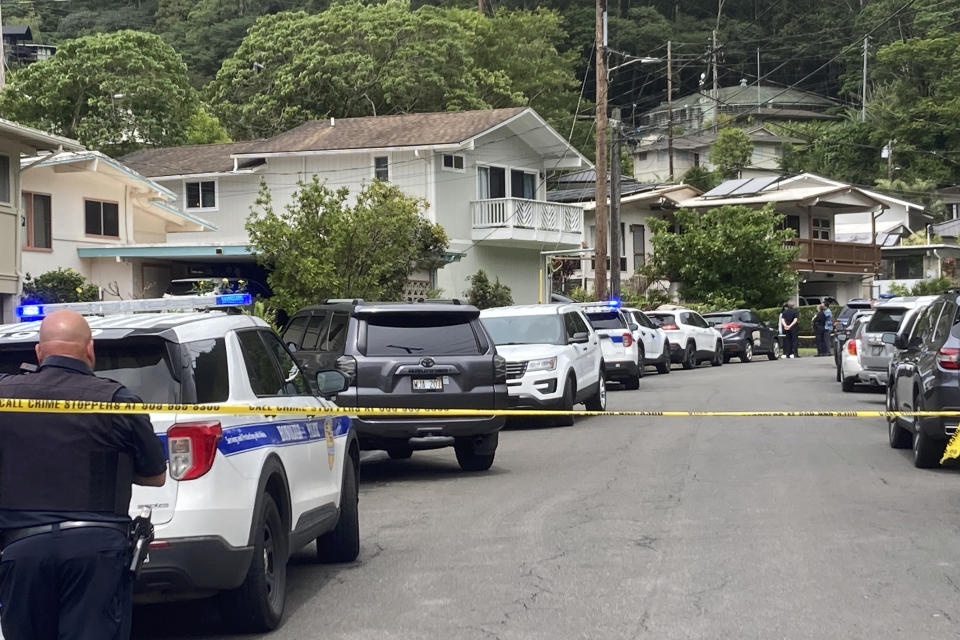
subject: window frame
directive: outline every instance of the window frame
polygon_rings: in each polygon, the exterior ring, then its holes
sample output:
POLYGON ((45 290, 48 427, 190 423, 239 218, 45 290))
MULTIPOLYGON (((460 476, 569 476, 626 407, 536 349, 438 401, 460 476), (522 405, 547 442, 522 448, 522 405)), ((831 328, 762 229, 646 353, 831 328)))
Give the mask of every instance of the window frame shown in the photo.
POLYGON ((383 182, 390 182, 390 155, 375 155, 373 158, 372 172, 373 170, 373 179, 382 181, 383 182), (384 161, 384 167, 378 167, 378 162, 382 160, 384 161), (385 177, 380 177, 379 173, 382 169, 385 173, 385 177))
POLYGON ((810 229, 812 240, 831 241, 831 237, 833 228, 833 221, 829 218, 815 217, 811 217, 810 229))
POLYGON ((466 166, 465 155, 461 154, 442 154, 441 161, 441 170, 458 173, 466 173, 466 166), (446 166, 446 158, 451 158, 451 167, 446 166), (458 159, 460 160, 461 166, 458 168, 455 166, 458 159))
POLYGON ((207 211, 218 211, 220 202, 219 191, 219 180, 215 177, 209 177, 211 178, 184 179, 182 189, 184 211, 196 212, 207 211), (200 187, 199 199, 200 206, 196 207, 189 206, 187 195, 187 185, 197 183, 200 187), (211 208, 202 206, 203 200, 203 183, 212 183, 214 194, 214 204, 211 208))
POLYGON ((13 166, 13 161, 9 153, 0 153, 0 157, 6 161, 8 170, 4 171, 0 170, 0 204, 15 206, 14 198, 15 196, 13 166), (3 193, 5 179, 6 200, 3 193))
POLYGON ((25 207, 23 212, 25 229, 23 237, 24 241, 21 248, 25 251, 48 253, 53 253, 53 239, 52 224, 53 220, 52 201, 52 194, 48 193, 21 190, 22 199, 29 198, 29 207, 25 207), (50 245, 49 247, 40 247, 33 244, 35 239, 33 234, 34 226, 34 197, 47 197, 49 203, 48 212, 49 217, 48 222, 50 245))
POLYGON ((83 198, 84 208, 84 235, 88 237, 100 238, 116 240, 120 240, 122 236, 121 231, 121 214, 120 204, 118 201, 104 200, 100 200, 93 198, 83 198), (103 204, 114 204, 117 208, 117 235, 110 235, 102 233, 104 231, 103 216, 103 204), (90 233, 87 228, 86 213, 86 207, 88 202, 100 203, 100 229, 101 233, 90 233))

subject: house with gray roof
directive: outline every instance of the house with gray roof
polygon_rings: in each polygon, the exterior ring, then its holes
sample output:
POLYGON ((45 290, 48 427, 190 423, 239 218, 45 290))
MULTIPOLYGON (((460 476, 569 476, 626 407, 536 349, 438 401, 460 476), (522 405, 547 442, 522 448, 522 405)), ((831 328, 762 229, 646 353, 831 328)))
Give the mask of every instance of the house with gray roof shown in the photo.
POLYGON ((414 298, 433 288, 443 289, 445 297, 460 297, 469 287, 469 277, 481 268, 511 287, 516 302, 536 302, 540 297, 541 251, 580 247, 583 219, 580 206, 547 200, 546 177, 553 171, 589 168, 591 163, 529 107, 472 111, 392 115, 312 121, 266 140, 138 151, 121 158, 127 165, 177 194, 180 211, 201 216, 219 228, 216 234, 171 232, 166 243, 125 248, 172 264, 172 277, 219 276, 254 262, 244 224, 255 205, 261 181, 267 186, 277 208, 290 203, 300 183, 316 176, 331 189, 346 187, 354 195, 375 179, 389 181, 409 195, 426 200, 425 217, 443 226, 450 240, 447 265, 436 272, 421 274, 409 284, 407 295, 414 298))

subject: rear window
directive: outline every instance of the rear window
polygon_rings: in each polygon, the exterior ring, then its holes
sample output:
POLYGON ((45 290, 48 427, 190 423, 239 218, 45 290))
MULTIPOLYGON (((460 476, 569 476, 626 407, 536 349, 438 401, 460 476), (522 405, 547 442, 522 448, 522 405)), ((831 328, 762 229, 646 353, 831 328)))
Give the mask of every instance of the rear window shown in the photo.
POLYGON ((671 314, 648 314, 648 316, 651 320, 658 328, 666 324, 676 325, 675 317, 671 314))
POLYGON ((868 324, 866 331, 871 333, 888 332, 896 332, 899 328, 907 309, 881 309, 877 308, 874 313, 868 324))
POLYGON ((725 314, 723 315, 709 315, 703 316, 704 320, 711 326, 729 323, 734 321, 733 315, 729 314, 725 314))
POLYGON ((608 312, 595 312, 587 313, 587 316, 592 326, 596 329, 618 329, 627 328, 620 313, 615 311, 608 312))
POLYGON ((497 317, 482 318, 482 323, 496 345, 540 344, 563 345, 566 337, 563 323, 560 315, 529 315, 527 316, 497 317))
POLYGON ((468 316, 452 313, 441 313, 428 315, 409 313, 378 314, 366 317, 366 341, 365 356, 473 355, 483 354, 478 340, 468 316))

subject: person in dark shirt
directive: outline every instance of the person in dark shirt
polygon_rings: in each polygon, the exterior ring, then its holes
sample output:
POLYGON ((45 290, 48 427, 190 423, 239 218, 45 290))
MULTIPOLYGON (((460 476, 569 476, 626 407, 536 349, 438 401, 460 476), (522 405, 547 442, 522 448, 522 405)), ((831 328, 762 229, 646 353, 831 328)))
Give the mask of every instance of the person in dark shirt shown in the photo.
MULTIPOLYGON (((132 579, 128 535, 130 520, 128 515, 132 484, 162 487, 166 478, 166 458, 163 445, 145 415, 0 412, 0 567, 0 620, 5 640, 124 639, 130 636, 132 608, 132 579)), ((40 370, 33 374, 0 377, 0 397, 15 398, 140 402, 138 397, 120 384, 94 375, 94 346, 87 320, 72 311, 62 310, 49 314, 41 324, 36 352, 40 370)))
POLYGON ((781 331, 785 334, 784 343, 784 350, 787 358, 794 358, 799 357, 798 352, 798 326, 799 314, 796 309, 793 301, 788 301, 786 306, 781 315, 781 331))
POLYGON ((817 312, 813 319, 813 326, 817 351, 817 357, 822 356, 829 355, 829 347, 827 343, 827 334, 826 323, 827 325, 826 305, 822 303, 817 307, 817 312))

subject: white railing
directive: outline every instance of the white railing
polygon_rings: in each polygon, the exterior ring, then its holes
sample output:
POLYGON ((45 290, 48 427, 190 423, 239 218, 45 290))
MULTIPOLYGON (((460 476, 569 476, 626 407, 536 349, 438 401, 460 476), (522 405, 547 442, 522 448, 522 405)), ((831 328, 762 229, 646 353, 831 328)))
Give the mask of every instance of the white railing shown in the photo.
POLYGON ((583 211, 581 207, 574 205, 516 198, 502 198, 471 201, 473 228, 514 228, 550 231, 580 234, 583 229, 583 211))

